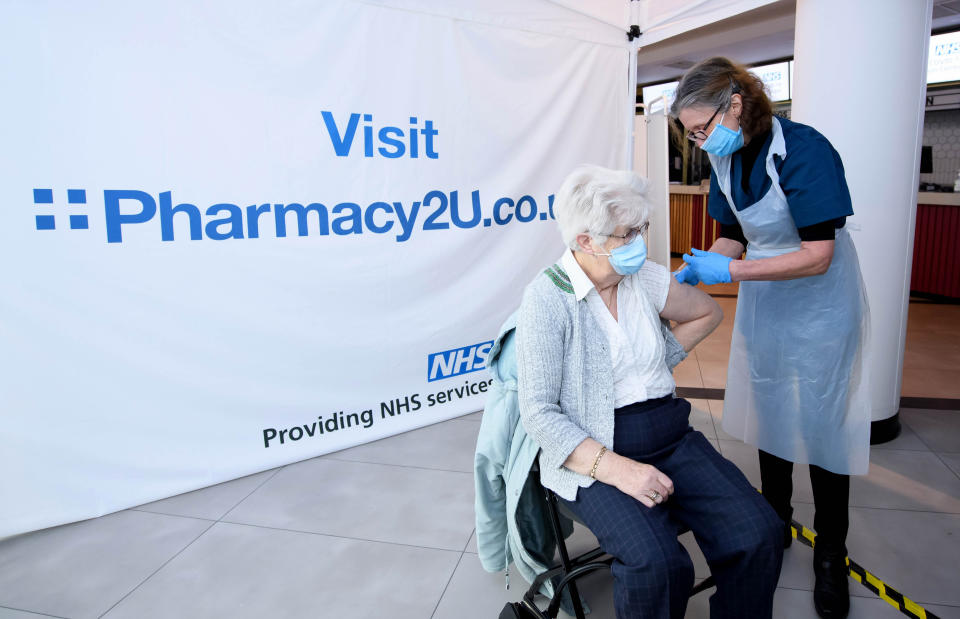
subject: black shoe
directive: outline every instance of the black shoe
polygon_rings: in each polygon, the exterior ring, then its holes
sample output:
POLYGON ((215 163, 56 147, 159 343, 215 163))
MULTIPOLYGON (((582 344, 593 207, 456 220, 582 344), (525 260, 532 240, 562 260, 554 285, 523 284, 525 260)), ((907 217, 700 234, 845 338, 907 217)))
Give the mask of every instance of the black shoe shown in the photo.
POLYGON ((815 575, 814 602, 817 614, 823 619, 843 619, 848 616, 849 609, 848 572, 845 560, 847 550, 841 546, 839 550, 827 549, 822 550, 817 545, 814 550, 814 571, 815 575))

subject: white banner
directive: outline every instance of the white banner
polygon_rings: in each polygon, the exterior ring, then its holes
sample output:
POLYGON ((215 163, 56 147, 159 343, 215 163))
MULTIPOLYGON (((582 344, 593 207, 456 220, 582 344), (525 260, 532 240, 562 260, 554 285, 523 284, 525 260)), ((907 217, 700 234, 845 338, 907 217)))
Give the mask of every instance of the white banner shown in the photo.
MULTIPOLYGON (((5 85, 0 148, 0 282, 0 465, 0 536, 92 517, 409 430, 482 408, 487 379, 483 357, 501 322, 518 304, 523 286, 562 251, 551 210, 551 195, 570 168, 583 161, 622 168, 628 127, 627 46, 557 34, 587 17, 546 1, 523 2, 552 32, 422 11, 358 2, 90 3, 12 2, 0 9, 0 64, 5 85)), ((615 40, 606 23, 590 27, 615 40)))

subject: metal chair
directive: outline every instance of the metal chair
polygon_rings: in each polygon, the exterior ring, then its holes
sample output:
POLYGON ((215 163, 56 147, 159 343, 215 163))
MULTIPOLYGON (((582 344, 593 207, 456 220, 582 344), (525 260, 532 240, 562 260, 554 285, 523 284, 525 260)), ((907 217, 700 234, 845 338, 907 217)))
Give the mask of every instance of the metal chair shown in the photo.
MULTIPOLYGON (((563 505, 552 491, 543 486, 551 528, 557 544, 560 561, 538 576, 527 590, 520 601, 507 603, 499 614, 499 619, 556 619, 559 612, 565 589, 569 591, 574 612, 577 619, 586 619, 576 580, 589 573, 602 569, 609 569, 614 559, 598 547, 575 557, 570 557, 561 529, 560 513, 575 521, 580 520, 563 505), (554 593, 546 609, 541 610, 534 600, 544 581, 558 577, 555 582, 554 593)), ((693 587, 690 593, 690 597, 714 586, 714 580, 712 575, 693 587)), ((536 463, 530 475, 536 475, 539 482, 539 471, 536 463)), ((678 533, 685 533, 686 528, 678 533)))

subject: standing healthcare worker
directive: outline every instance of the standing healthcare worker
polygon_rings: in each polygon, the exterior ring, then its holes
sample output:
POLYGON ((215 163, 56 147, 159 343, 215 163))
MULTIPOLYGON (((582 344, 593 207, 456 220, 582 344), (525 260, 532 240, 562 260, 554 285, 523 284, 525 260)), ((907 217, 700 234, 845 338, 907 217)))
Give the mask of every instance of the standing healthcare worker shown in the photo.
POLYGON ((867 473, 871 417, 863 351, 866 338, 868 310, 856 250, 844 224, 853 211, 840 157, 827 139, 813 128, 774 116, 760 78, 724 58, 711 58, 692 67, 680 80, 670 114, 680 120, 690 139, 708 153, 712 168, 708 211, 721 225, 721 236, 707 252, 694 249, 676 279, 689 284, 740 282, 728 372, 722 426, 726 432, 759 448, 762 493, 785 523, 785 545, 789 545, 793 462, 809 463, 815 505, 814 602, 820 618, 846 617, 849 609, 845 543, 848 527, 849 476, 867 473))

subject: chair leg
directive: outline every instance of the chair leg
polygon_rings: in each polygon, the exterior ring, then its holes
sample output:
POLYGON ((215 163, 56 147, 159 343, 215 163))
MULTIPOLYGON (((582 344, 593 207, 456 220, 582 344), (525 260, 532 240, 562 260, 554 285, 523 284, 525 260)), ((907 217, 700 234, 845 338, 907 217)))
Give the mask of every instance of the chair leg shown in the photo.
MULTIPOLYGON (((577 586, 575 582, 569 582, 568 588, 570 592, 575 613, 577 619, 585 619, 585 615, 577 586)), ((560 594, 562 597, 562 590, 560 594)))
MULTIPOLYGON (((562 532, 558 514, 557 496, 551 491, 545 488, 546 497, 550 508, 549 511, 552 528, 556 539, 561 560, 564 570, 564 575, 569 574, 573 567, 568 554, 562 532)), ((585 615, 583 609, 578 589, 575 582, 571 581, 568 585, 574 609, 577 619, 585 619, 585 615)), ((556 596, 562 596, 562 590, 558 590, 556 596)))

